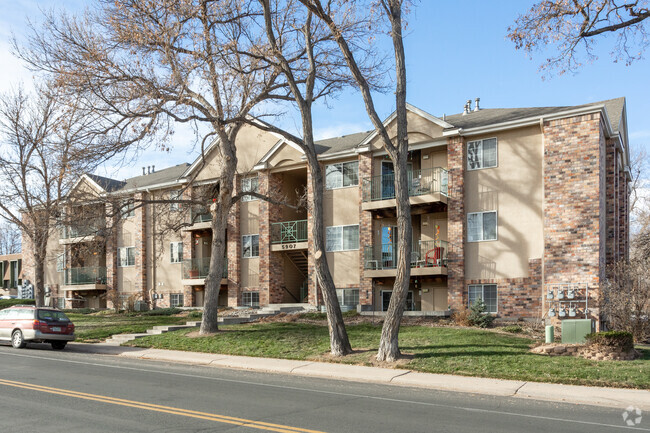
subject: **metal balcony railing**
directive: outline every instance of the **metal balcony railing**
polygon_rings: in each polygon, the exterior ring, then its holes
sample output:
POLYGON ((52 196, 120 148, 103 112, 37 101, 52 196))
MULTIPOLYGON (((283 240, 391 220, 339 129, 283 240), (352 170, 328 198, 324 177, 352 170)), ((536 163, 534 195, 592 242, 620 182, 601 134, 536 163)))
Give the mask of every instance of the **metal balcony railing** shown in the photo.
POLYGON ((67 286, 72 285, 102 284, 106 284, 106 267, 81 267, 77 268, 64 269, 62 272, 62 284, 67 286))
MULTIPOLYGON (((439 167, 434 168, 413 170, 408 172, 408 178, 409 196, 411 197, 434 193, 438 193, 448 196, 448 170, 439 167)), ((363 179, 362 190, 362 198, 364 202, 392 199, 395 199, 395 178, 394 174, 387 174, 363 179)))
MULTIPOLYGON (((206 257, 202 258, 188 259, 182 262, 182 279, 202 279, 206 278, 209 272, 210 264, 210 257, 206 257)), ((228 274, 228 262, 225 258, 224 269, 222 274, 222 278, 227 278, 228 274)))
MULTIPOLYGON (((411 263, 411 268, 430 267, 445 267, 447 264, 447 258, 449 247, 448 241, 418 241, 412 244, 411 263)), ((364 269, 371 270, 385 270, 397 268, 397 243, 390 243, 388 244, 379 244, 366 246, 364 250, 364 269)))
POLYGON ((294 221, 272 223, 271 228, 271 242, 274 244, 282 244, 289 243, 306 242, 308 239, 308 228, 307 220, 298 220, 294 221))

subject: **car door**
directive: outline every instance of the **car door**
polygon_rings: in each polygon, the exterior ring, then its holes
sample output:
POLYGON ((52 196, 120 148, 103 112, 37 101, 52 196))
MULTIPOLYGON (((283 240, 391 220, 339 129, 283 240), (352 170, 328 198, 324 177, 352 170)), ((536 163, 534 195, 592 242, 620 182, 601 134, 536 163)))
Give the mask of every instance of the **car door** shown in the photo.
POLYGON ((0 339, 6 339, 10 338, 11 326, 9 320, 12 309, 6 309, 0 310, 0 339))

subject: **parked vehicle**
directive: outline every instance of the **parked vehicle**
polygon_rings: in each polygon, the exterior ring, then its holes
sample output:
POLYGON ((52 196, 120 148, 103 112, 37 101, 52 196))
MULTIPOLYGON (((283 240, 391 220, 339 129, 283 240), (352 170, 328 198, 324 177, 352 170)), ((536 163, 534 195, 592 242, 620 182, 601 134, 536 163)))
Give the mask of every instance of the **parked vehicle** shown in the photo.
POLYGON ((68 341, 73 341, 75 337, 74 332, 75 326, 62 311, 51 308, 41 308, 30 305, 17 305, 0 311, 0 340, 10 340, 14 348, 24 348, 28 342, 43 342, 51 344, 53 349, 58 350, 64 349, 68 341))
POLYGON ((4 296, 0 296, 0 299, 17 299, 17 296, 15 295, 2 295, 4 296))

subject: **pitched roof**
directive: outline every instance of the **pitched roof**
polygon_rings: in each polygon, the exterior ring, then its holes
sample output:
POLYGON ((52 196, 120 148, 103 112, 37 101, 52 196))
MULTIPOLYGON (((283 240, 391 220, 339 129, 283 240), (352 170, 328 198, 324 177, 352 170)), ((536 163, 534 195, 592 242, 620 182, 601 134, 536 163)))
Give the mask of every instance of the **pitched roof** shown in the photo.
POLYGON ((125 182, 113 179, 92 174, 87 174, 87 176, 95 182, 102 188, 108 192, 112 192, 121 188, 125 185, 125 182))
POLYGON ((173 181, 178 179, 186 170, 189 165, 188 163, 183 163, 148 174, 126 179, 126 180, 122 189, 127 190, 155 185, 173 181))
POLYGON ((446 116, 446 121, 451 124, 456 128, 468 129, 502 123, 529 118, 549 115, 575 109, 586 108, 591 106, 604 105, 606 109, 614 132, 618 132, 618 128, 622 117, 625 100, 624 97, 575 106, 512 108, 482 109, 477 112, 471 112, 467 115, 457 114, 446 116))
POLYGON ((317 154, 322 155, 329 155, 333 154, 354 148, 364 141, 364 140, 372 131, 366 131, 364 132, 354 133, 338 137, 321 140, 315 142, 317 154))

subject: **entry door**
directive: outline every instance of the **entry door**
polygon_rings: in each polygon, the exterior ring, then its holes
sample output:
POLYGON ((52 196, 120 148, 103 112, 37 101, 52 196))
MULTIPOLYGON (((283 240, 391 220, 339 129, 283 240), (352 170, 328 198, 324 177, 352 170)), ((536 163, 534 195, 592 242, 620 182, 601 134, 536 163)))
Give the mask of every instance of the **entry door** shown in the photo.
POLYGON ((388 161, 382 161, 381 166, 382 172, 381 183, 382 199, 390 199, 395 197, 395 184, 394 167, 392 162, 388 161))
POLYGON ((397 243, 398 235, 397 226, 382 226, 381 238, 382 252, 381 250, 382 266, 384 268, 396 268, 397 252, 397 243))

